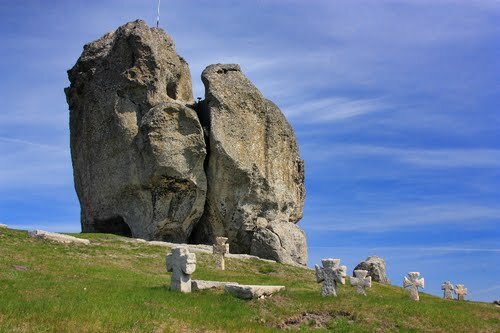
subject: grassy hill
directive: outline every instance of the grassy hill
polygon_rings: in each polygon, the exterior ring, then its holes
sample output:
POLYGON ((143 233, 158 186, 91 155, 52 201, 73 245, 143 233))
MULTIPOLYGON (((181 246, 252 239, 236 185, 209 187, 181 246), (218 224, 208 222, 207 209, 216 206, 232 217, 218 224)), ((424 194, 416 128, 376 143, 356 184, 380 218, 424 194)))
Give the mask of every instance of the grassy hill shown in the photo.
POLYGON ((86 234, 77 236, 92 240, 92 245, 66 245, 28 238, 27 232, 0 228, 0 332, 274 332, 285 328, 318 332, 500 332, 500 309, 491 304, 472 302, 445 301, 435 296, 422 294, 420 302, 412 302, 400 287, 374 284, 367 297, 358 296, 349 284, 340 287, 338 298, 320 296, 320 285, 315 282, 314 271, 255 260, 226 259, 226 271, 214 270, 215 260, 210 254, 197 254, 198 266, 193 278, 211 280, 231 281, 249 284, 272 284, 285 285, 287 290, 264 300, 244 301, 218 291, 205 291, 185 294, 169 291, 170 274, 165 271, 166 248, 124 241, 118 236, 100 234, 86 234))

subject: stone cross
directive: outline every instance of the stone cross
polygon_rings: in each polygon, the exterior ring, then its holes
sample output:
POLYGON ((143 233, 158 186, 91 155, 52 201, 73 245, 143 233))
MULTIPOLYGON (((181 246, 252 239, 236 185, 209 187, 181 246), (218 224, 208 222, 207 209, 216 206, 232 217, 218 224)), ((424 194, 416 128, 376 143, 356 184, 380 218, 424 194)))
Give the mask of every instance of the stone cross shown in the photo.
POLYGON ((453 284, 449 281, 447 281, 442 284, 441 288, 444 292, 443 298, 446 299, 453 299, 453 294, 452 296, 454 289, 453 284))
POLYGON ((355 277, 350 277, 350 282, 352 286, 356 286, 357 288, 357 294, 361 294, 366 296, 366 288, 370 288, 371 286, 371 276, 367 277, 368 271, 366 270, 356 270, 354 271, 355 277))
POLYGON ((180 291, 184 293, 191 293, 191 274, 193 274, 196 268, 196 257, 194 253, 189 253, 189 250, 186 248, 174 248, 168 256, 167 254, 166 261, 167 272, 172 272, 171 281, 171 290, 175 290, 180 291))
POLYGON ((345 278, 347 270, 347 266, 340 266, 340 259, 321 259, 323 267, 318 266, 320 265, 315 265, 317 283, 323 282, 322 290, 321 292, 322 296, 328 296, 330 295, 337 296, 337 283, 345 284, 345 278))
POLYGON ((407 278, 405 275, 403 284, 404 288, 408 290, 412 299, 416 301, 420 301, 419 300, 418 288, 424 288, 424 278, 419 278, 420 274, 419 272, 409 272, 407 278))
POLYGON ((463 284, 458 284, 455 286, 455 290, 454 290, 457 295, 458 300, 462 300, 463 301, 468 292, 467 288, 466 287, 465 289, 463 284))
POLYGON ((222 269, 220 270, 225 270, 225 254, 229 253, 229 244, 226 244, 228 238, 224 237, 216 237, 216 242, 213 246, 213 252, 216 256, 216 262, 217 268, 222 269))

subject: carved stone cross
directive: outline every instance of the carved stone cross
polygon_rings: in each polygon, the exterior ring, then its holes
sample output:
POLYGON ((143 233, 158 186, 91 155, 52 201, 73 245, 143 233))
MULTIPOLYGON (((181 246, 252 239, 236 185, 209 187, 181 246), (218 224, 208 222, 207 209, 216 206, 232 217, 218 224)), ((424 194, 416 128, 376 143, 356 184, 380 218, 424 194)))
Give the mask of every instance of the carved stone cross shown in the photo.
POLYGON ((322 290, 321 292, 322 296, 328 296, 330 295, 337 296, 337 283, 345 284, 345 278, 347 270, 347 266, 340 266, 340 259, 321 259, 323 267, 318 266, 320 265, 315 265, 317 283, 323 282, 322 290))
POLYGON ((416 301, 420 301, 419 300, 418 288, 424 288, 424 278, 419 278, 420 274, 419 272, 409 272, 407 278, 405 275, 403 284, 404 288, 408 290, 412 299, 416 301))
POLYGON ((453 299, 453 293, 454 289, 453 284, 449 281, 447 281, 442 284, 441 288, 444 292, 443 298, 446 299, 453 299))
POLYGON ((228 238, 224 237, 216 237, 216 242, 213 246, 213 252, 216 256, 216 262, 217 268, 222 269, 220 270, 225 270, 225 254, 229 253, 229 244, 226 244, 228 238))
POLYGON ((188 248, 174 248, 168 256, 167 254, 166 261, 167 272, 172 272, 171 279, 171 290, 177 290, 186 293, 191 293, 191 274, 193 274, 196 268, 196 257, 194 253, 189 253, 188 248))
POLYGON ((455 287, 455 292, 457 295, 458 300, 462 300, 463 301, 468 292, 467 288, 466 287, 465 289, 463 284, 457 284, 455 287))
POLYGON ((357 294, 361 294, 366 296, 366 288, 370 288, 371 286, 371 276, 367 277, 368 271, 366 270, 356 270, 354 271, 355 277, 350 277, 350 282, 352 286, 356 286, 357 288, 357 294))

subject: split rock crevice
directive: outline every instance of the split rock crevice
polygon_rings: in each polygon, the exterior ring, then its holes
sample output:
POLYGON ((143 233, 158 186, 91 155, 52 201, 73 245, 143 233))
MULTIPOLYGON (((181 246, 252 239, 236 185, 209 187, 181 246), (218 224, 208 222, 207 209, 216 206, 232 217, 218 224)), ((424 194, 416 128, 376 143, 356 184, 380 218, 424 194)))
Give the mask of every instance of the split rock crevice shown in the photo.
POLYGON ((283 262, 305 265, 307 260, 306 235, 296 224, 302 217, 305 196, 304 169, 294 132, 278 107, 264 97, 235 64, 208 66, 201 75, 205 88, 205 99, 194 103, 189 67, 186 61, 176 53, 173 39, 161 29, 148 27, 144 21, 130 22, 86 45, 76 64, 68 73, 70 84, 65 90, 70 110, 70 141, 76 191, 80 202, 82 230, 88 232, 112 232, 150 240, 199 243, 213 243, 216 237, 225 236, 234 253, 244 253, 283 262), (119 224, 115 223, 118 215, 121 219, 119 224))

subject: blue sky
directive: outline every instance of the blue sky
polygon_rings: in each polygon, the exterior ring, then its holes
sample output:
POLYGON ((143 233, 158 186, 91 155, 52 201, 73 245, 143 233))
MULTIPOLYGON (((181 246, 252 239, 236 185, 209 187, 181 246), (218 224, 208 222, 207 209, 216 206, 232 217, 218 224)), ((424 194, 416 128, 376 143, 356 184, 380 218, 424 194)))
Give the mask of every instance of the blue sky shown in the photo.
MULTIPOLYGON (((467 285, 470 299, 489 301, 500 298, 500 230, 500 141, 498 137, 500 124, 500 1, 447 0, 365 1, 172 1, 162 0, 161 26, 174 37, 178 52, 190 63, 195 96, 203 96, 203 87, 199 77, 205 66, 212 63, 238 63, 263 94, 280 106, 296 131, 306 165, 307 196, 304 217, 300 224, 307 232, 311 265, 324 257, 340 257, 350 268, 369 255, 377 254, 387 259, 389 276, 394 284, 400 284, 406 271, 420 271, 426 279, 426 292, 440 294, 440 284, 446 280, 467 285)), ((69 145, 68 112, 63 90, 68 84, 66 72, 76 61, 84 44, 128 21, 140 18, 154 25, 157 1, 132 0, 98 1, 0 1, 0 27, 2 31, 0 95, 0 222, 22 229, 41 228, 56 231, 79 231, 79 207, 73 185, 69 145)))

